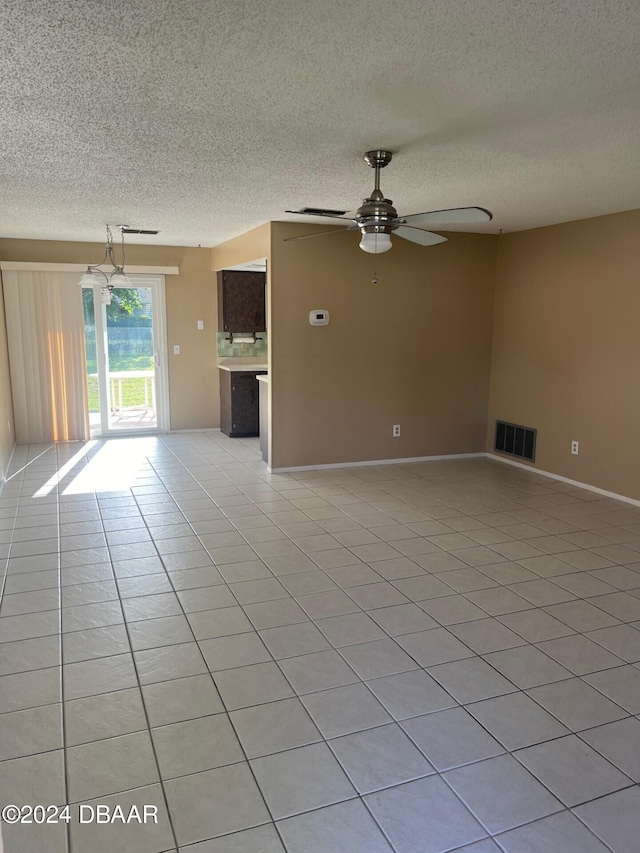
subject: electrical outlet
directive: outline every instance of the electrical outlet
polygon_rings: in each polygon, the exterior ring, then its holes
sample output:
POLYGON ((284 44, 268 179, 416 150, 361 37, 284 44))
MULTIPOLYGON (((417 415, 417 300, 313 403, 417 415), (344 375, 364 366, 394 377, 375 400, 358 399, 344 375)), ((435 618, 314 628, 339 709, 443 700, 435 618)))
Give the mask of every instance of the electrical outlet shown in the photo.
POLYGON ((174 345, 173 348, 173 354, 176 355, 180 355, 180 345, 174 345))
POLYGON ((397 424, 393 425, 392 433, 393 437, 400 437, 401 433, 401 428, 400 424, 397 424))
POLYGON ((571 452, 574 456, 579 454, 579 441, 572 441, 571 444, 571 452))

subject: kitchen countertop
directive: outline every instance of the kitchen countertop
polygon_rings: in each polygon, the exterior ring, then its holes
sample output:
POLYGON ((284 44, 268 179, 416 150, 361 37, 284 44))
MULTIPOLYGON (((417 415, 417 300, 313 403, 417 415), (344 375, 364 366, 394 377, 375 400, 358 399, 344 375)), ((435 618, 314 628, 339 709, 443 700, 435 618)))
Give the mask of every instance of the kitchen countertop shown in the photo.
POLYGON ((233 372, 238 371, 248 372, 259 371, 264 371, 268 370, 268 364, 264 360, 251 357, 231 357, 218 360, 218 368, 224 370, 233 372))

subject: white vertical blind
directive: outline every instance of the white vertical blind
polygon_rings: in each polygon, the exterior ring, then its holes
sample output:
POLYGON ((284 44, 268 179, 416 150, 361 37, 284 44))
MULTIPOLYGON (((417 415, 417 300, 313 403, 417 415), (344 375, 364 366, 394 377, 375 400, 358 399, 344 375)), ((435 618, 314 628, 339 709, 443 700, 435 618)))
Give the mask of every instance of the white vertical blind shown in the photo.
POLYGON ((11 379, 17 442, 21 444, 60 441, 88 440, 89 434, 82 292, 75 273, 4 270, 3 276, 11 379))

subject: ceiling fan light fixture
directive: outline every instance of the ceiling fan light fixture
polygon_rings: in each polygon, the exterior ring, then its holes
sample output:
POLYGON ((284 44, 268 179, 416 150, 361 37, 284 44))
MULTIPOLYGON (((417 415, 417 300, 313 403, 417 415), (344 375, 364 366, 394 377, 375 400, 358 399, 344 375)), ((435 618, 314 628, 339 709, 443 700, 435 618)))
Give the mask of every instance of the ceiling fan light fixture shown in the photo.
POLYGON ((392 242, 388 233, 380 232, 368 232, 363 234, 359 246, 364 251, 373 254, 378 254, 386 252, 392 248, 392 242))

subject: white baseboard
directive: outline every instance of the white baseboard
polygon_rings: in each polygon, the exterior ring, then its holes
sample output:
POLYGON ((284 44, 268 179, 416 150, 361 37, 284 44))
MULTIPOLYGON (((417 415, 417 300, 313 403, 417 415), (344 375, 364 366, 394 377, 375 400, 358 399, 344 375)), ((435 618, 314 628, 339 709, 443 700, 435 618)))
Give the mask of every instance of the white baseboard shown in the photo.
POLYGON ((10 469, 11 465, 17 445, 18 444, 14 441, 10 456, 7 462, 6 468, 2 475, 2 480, 0 483, 0 496, 1 498, 6 482, 6 477, 7 473, 10 469))
POLYGON ((310 471, 352 468, 383 465, 402 464, 421 462, 479 458, 486 458, 533 473, 572 485, 578 488, 593 492, 609 498, 640 507, 640 500, 602 489, 595 486, 552 473, 511 459, 507 459, 490 452, 480 452, 478 453, 456 454, 361 461, 275 468, 266 467, 269 474, 292 473, 310 471))
POLYGON ((365 461, 334 463, 314 465, 274 468, 267 467, 268 473, 291 473, 309 471, 385 465, 389 465, 393 464, 398 465, 418 462, 439 461, 474 458, 482 458, 487 455, 483 452, 477 453, 411 457, 390 459, 380 459, 365 461))
POLYGON ((194 428, 191 429, 168 430, 166 434, 199 433, 205 433, 214 432, 219 433, 221 432, 220 428, 194 428))
POLYGON ((487 458, 543 476, 575 486, 579 488, 599 494, 603 496, 627 503, 640 507, 640 500, 635 499, 609 491, 578 481, 559 475, 540 469, 532 465, 528 465, 514 460, 504 458, 494 453, 488 452, 483 455, 487 458))

